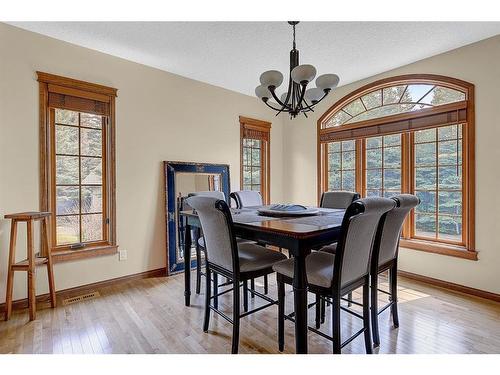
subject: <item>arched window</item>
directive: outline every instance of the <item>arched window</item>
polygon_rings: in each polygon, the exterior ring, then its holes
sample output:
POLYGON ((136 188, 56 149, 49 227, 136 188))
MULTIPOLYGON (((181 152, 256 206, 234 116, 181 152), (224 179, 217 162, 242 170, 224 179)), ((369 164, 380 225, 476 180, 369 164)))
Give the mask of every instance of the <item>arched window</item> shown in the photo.
POLYGON ((473 85, 457 79, 434 75, 406 75, 381 80, 365 86, 346 96, 333 105, 318 121, 318 193, 329 190, 356 190, 363 196, 390 196, 401 193, 415 193, 422 202, 412 213, 403 230, 401 244, 405 247, 457 256, 470 259, 477 259, 474 248, 474 134, 473 85))

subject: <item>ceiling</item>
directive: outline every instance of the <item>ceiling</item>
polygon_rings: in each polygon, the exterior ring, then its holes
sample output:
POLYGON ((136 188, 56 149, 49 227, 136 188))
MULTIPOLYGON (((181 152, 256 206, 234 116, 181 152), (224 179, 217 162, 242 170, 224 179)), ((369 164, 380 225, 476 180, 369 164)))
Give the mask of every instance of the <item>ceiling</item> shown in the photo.
MULTIPOLYGON (((275 69, 288 74, 289 54, 291 47, 291 27, 285 22, 11 22, 16 26, 85 47, 245 94, 253 95, 261 73, 266 70, 275 69)), ((335 73, 341 77, 341 85, 352 82, 431 56, 499 34, 500 22, 301 22, 297 27, 297 47, 300 51, 301 63, 311 63, 317 68, 318 74, 335 73)))

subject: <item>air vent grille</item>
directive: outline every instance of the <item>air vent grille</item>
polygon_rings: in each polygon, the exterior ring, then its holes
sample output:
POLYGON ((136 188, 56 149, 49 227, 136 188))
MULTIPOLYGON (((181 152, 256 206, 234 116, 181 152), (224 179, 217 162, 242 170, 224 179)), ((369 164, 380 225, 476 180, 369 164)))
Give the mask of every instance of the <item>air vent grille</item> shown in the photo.
POLYGON ((97 298, 101 296, 100 295, 99 292, 95 291, 90 293, 89 293, 69 298, 63 300, 62 302, 64 306, 72 304, 79 302, 97 298))

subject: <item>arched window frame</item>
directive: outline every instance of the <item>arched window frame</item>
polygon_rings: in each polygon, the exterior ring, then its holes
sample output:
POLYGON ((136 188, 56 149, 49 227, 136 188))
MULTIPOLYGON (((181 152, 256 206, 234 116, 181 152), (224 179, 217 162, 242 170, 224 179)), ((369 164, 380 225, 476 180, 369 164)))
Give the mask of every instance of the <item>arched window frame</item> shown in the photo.
POLYGON ((318 203, 322 193, 327 190, 328 183, 327 178, 328 174, 327 147, 328 143, 341 140, 356 140, 356 191, 364 192, 363 166, 364 138, 380 135, 402 134, 402 175, 401 188, 403 192, 413 193, 413 135, 416 130, 439 127, 458 123, 463 124, 462 176, 463 211, 462 216, 463 240, 461 244, 454 244, 443 241, 428 241, 414 238, 412 231, 414 215, 405 223, 401 241, 402 247, 470 259, 477 260, 477 253, 475 249, 475 171, 474 162, 475 158, 474 85, 468 82, 450 77, 428 74, 409 74, 382 79, 364 86, 348 94, 332 105, 318 120, 317 129, 318 203), (339 111, 346 105, 371 92, 394 86, 412 84, 433 84, 465 92, 465 100, 418 110, 407 112, 326 128, 324 125, 339 111))

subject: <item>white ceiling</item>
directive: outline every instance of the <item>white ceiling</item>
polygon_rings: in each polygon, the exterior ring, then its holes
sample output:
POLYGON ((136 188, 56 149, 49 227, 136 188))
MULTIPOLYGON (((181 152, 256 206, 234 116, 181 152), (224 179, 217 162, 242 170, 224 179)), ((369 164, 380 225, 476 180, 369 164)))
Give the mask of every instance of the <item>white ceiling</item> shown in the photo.
MULTIPOLYGON (((246 94, 254 95, 254 89, 259 83, 259 76, 264 70, 275 69, 287 74, 291 44, 291 27, 285 22, 13 22, 11 24, 22 28, 187 77, 246 94)), ((297 47, 300 51, 301 63, 311 63, 317 68, 318 74, 335 73, 340 76, 342 85, 480 40, 500 34, 500 22, 301 22, 297 27, 297 47)))

